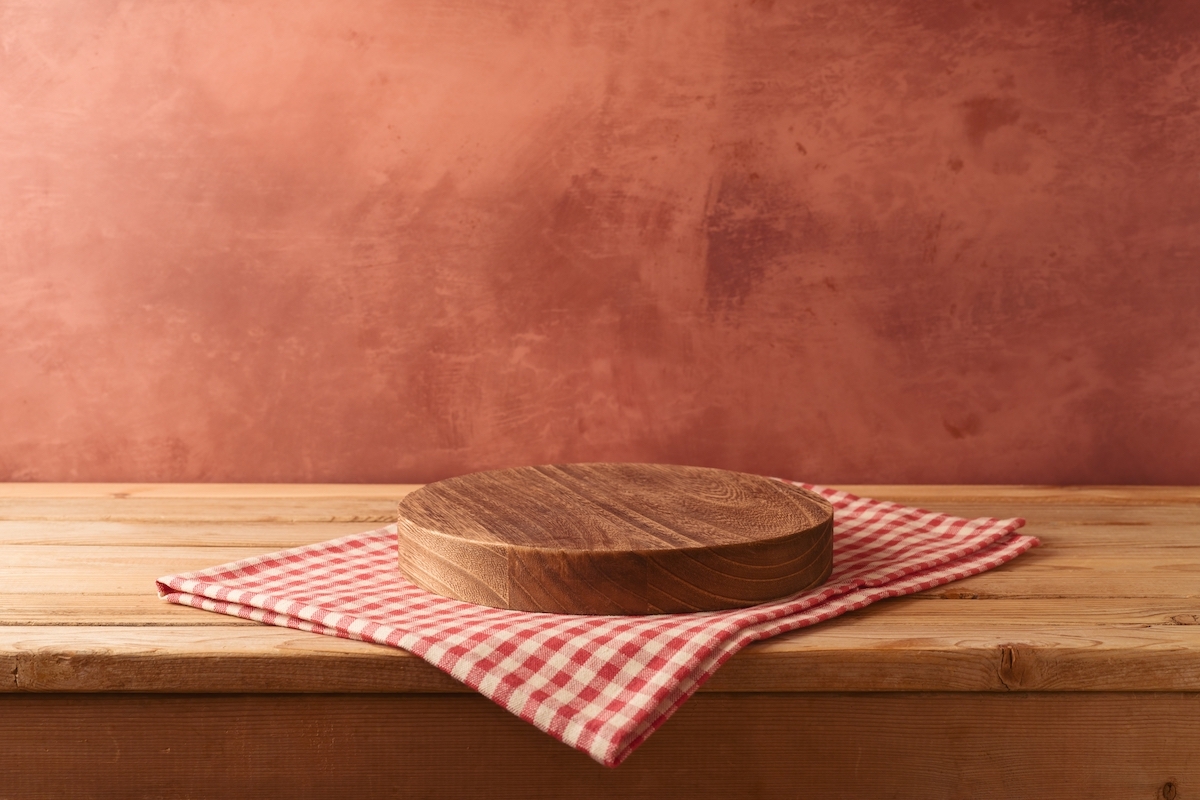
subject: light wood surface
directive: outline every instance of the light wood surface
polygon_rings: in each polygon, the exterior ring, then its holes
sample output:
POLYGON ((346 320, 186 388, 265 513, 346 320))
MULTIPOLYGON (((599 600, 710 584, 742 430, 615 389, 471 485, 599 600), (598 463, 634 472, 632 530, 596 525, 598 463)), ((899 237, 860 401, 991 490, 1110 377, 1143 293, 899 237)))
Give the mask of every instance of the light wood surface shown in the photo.
POLYGON ((826 623, 748 647, 732 659, 625 766, 607 771, 474 695, 420 659, 400 650, 259 625, 163 602, 154 596, 154 579, 169 572, 202 568, 254 553, 314 542, 390 523, 398 500, 417 487, 4 485, 0 495, 0 742, 0 797, 216 796, 204 789, 215 780, 245 796, 298 796, 338 774, 340 789, 355 796, 438 796, 555 797, 586 784, 597 797, 733 796, 735 787, 756 796, 1045 797, 1068 791, 1087 797, 1158 797, 1169 782, 1181 798, 1200 782, 1200 489, 1193 488, 847 487, 850 491, 968 516, 1022 516, 1044 544, 999 569, 914 596, 885 601, 826 623), (323 759, 337 757, 348 768, 334 771, 323 759))
POLYGON ((406 496, 400 503, 398 519, 398 560, 400 572, 426 590, 467 602, 514 610, 574 614, 650 614, 707 611, 753 606, 823 584, 832 570, 833 507, 817 494, 764 477, 708 468, 651 464, 600 463, 533 466, 473 473, 430 484, 406 496))
MULTIPOLYGON (((849 487, 852 491, 960 514, 1026 517, 1026 532, 1041 537, 1042 546, 993 571, 907 598, 885 601, 818 626, 752 646, 727 663, 703 689, 717 691, 1007 690, 1019 679, 1021 688, 1079 691, 1200 691, 1200 491, 1191 488, 849 487), (999 670, 1010 652, 1019 654, 1019 675, 1001 679, 999 670)), ((175 678, 153 666, 167 664, 187 675, 187 691, 230 692, 243 679, 251 691, 344 691, 347 685, 378 691, 448 691, 458 686, 416 657, 383 647, 278 629, 165 603, 153 595, 154 578, 282 548, 320 541, 389 523, 399 501, 417 486, 325 486, 0 484, 0 661, 19 675, 0 691, 22 687, 63 691, 172 691, 175 678), (80 651, 88 654, 90 670, 76 674, 61 668, 80 651), (242 664, 257 653, 266 667, 245 676, 242 664), (374 659, 388 668, 370 674, 361 665, 374 659)))

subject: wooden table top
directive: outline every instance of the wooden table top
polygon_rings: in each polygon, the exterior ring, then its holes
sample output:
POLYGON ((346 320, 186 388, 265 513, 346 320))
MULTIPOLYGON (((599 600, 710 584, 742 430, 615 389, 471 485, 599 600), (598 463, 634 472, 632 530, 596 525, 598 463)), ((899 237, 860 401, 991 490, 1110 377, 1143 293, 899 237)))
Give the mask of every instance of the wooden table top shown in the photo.
MULTIPOLYGON (((0 691, 105 692, 167 692, 436 693, 470 691, 413 655, 391 648, 272 627, 164 602, 155 595, 155 578, 391 524, 398 501, 416 485, 0 484, 0 675, 0 691)), ((995 570, 909 597, 884 601, 820 625, 750 646, 725 664, 701 691, 718 692, 947 691, 1200 691, 1200 488, 1140 487, 1048 488, 1044 487, 846 486, 852 492, 965 516, 1025 517, 1025 533, 1041 537, 1042 546, 995 570)))

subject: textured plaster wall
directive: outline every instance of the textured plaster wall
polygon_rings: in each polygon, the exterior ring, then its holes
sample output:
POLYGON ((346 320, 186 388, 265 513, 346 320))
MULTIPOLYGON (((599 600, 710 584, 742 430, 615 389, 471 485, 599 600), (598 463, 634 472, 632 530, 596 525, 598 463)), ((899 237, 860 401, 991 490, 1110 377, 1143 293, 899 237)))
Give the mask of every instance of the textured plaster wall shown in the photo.
POLYGON ((847 0, 832 2, 318 0, 0 0, 0 480, 422 481, 493 466, 575 460, 643 460, 700 464, 828 482, 1200 483, 1200 4, 1190 0, 847 0))

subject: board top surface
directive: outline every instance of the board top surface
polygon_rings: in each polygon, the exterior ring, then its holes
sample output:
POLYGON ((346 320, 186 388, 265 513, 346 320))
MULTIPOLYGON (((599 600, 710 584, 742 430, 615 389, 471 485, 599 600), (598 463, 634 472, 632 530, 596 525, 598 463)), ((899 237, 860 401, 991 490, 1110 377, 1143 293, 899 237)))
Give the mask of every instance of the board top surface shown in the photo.
POLYGON ((770 478, 710 468, 671 465, 594 463, 533 466, 474 473, 430 484, 408 495, 400 504, 400 516, 411 524, 433 533, 487 545, 569 551, 628 552, 724 547, 776 540, 822 524, 832 517, 832 506, 818 495, 770 478))

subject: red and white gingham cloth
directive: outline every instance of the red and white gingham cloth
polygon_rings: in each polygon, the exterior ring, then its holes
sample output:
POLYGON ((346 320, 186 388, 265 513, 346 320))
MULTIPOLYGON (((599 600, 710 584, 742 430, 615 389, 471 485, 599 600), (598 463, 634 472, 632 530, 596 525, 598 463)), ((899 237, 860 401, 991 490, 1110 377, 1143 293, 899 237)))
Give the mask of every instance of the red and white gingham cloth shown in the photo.
POLYGON ((617 766, 656 729, 728 658, 751 642, 827 620, 880 599, 908 594, 976 574, 1004 563, 1039 543, 1035 538, 1013 533, 1025 523, 1020 519, 961 519, 806 484, 796 484, 825 496, 835 507, 834 566, 830 581, 818 588, 786 599, 740 610, 652 616, 578 616, 509 611, 465 603, 429 593, 406 581, 397 571, 395 526, 160 579, 157 591, 169 601, 285 627, 399 647, 414 653, 533 725, 608 766, 617 766))

